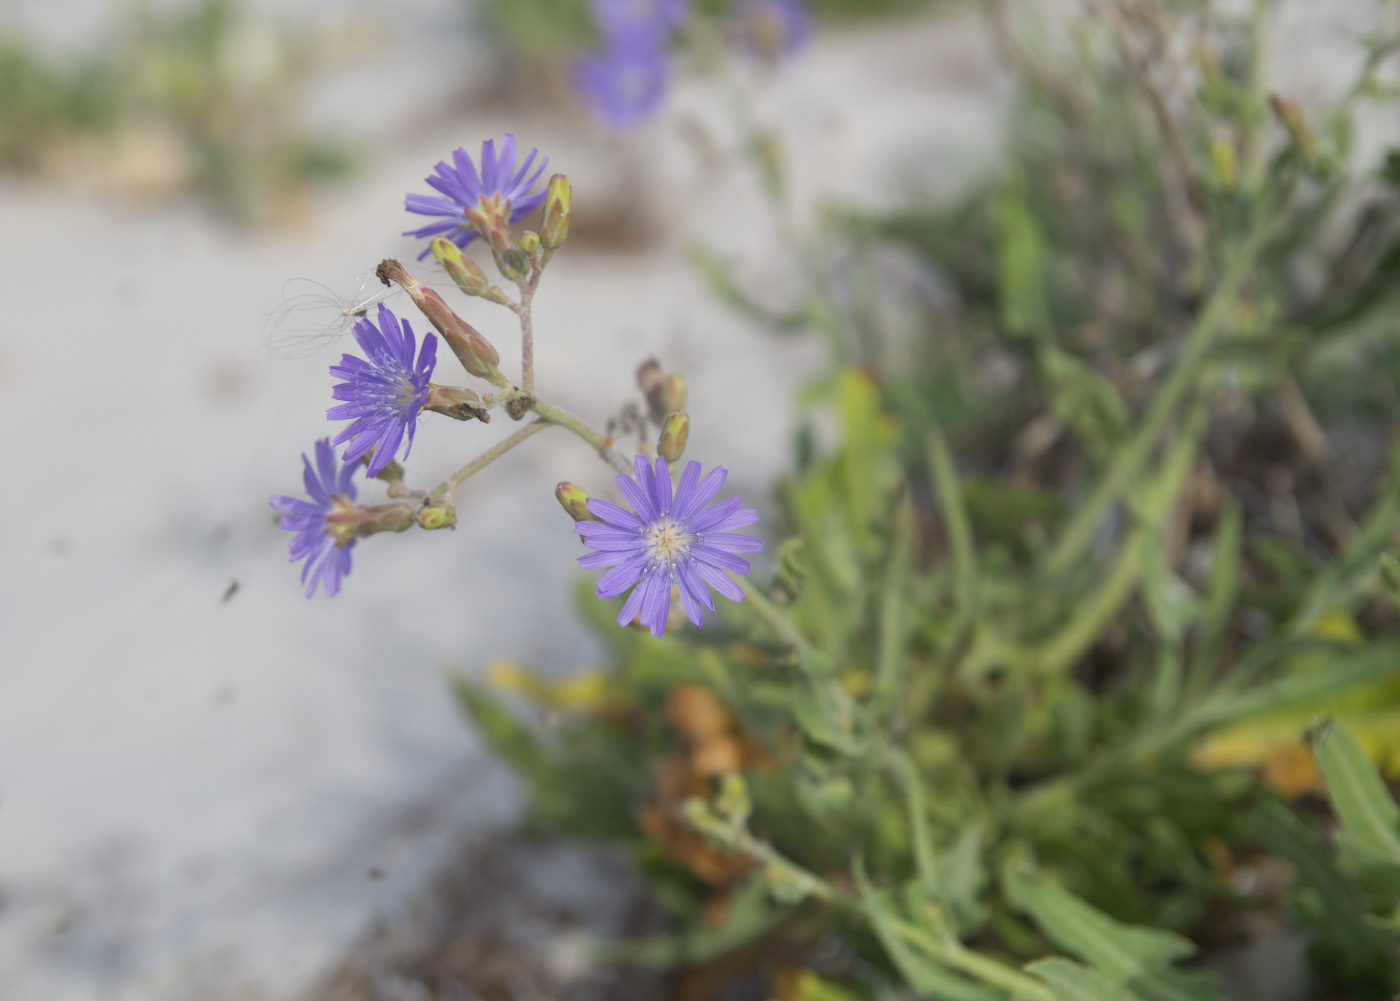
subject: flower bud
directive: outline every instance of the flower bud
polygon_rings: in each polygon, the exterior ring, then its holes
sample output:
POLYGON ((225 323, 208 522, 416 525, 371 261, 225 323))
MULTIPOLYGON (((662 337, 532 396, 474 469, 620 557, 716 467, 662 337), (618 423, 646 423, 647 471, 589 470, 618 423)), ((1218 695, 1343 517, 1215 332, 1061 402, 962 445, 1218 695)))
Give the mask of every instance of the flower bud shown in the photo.
POLYGON ((425 505, 419 509, 416 515, 417 524, 425 530, 455 529, 457 518, 455 507, 450 500, 443 499, 425 505))
POLYGON ((521 250, 534 262, 539 262, 541 251, 541 239, 536 232, 527 230, 521 234, 518 243, 521 250))
POLYGON ((485 233, 491 247, 494 259, 501 274, 512 281, 519 283, 525 281, 529 276, 531 265, 529 257, 518 245, 506 226, 496 226, 485 233))
POLYGON ((657 453, 670 464, 676 463, 682 456, 687 443, 690 425, 688 414, 681 412, 673 412, 666 417, 662 427, 657 446, 657 453))
POLYGON ((445 387, 430 383, 428 387, 428 396, 423 409, 464 421, 476 419, 488 424, 491 416, 482 404, 479 396, 470 389, 459 387, 445 387))
POLYGON ((1316 148, 1315 137, 1298 102, 1274 93, 1271 97, 1271 106, 1274 113, 1284 126, 1301 155, 1306 159, 1312 159, 1316 148))
POLYGON ((551 177, 548 185, 540 235, 541 242, 545 248, 552 251, 563 245, 567 237, 571 215, 571 185, 566 175, 556 174, 551 177))
POLYGON ((444 237, 439 236, 434 238, 429 247, 434 257, 464 293, 470 296, 488 296, 490 291, 489 283, 485 274, 476 263, 464 255, 459 247, 444 237))
POLYGON ((590 495, 582 488, 572 482, 564 481, 558 484, 556 488, 556 498, 567 513, 572 517, 575 522, 602 520, 588 510, 587 505, 590 495))
POLYGON ((424 286, 411 277, 397 260, 385 259, 375 273, 386 286, 392 281, 403 287, 415 304, 420 309, 451 348, 468 372, 502 386, 508 385, 507 381, 498 369, 499 355, 495 348, 473 327, 454 313, 437 292, 424 286))
POLYGON ((352 539, 382 532, 403 532, 413 525, 415 512, 410 504, 403 502, 367 507, 357 505, 342 496, 331 497, 332 511, 325 516, 325 532, 335 540, 337 546, 344 546, 352 539))
POLYGON ((658 362, 653 358, 648 358, 637 368, 636 377, 638 387, 648 399, 661 390, 664 380, 664 375, 658 362))
POLYGON ((672 373, 665 381, 662 396, 662 402, 665 412, 668 414, 683 410, 687 400, 687 390, 685 380, 680 374, 672 373))

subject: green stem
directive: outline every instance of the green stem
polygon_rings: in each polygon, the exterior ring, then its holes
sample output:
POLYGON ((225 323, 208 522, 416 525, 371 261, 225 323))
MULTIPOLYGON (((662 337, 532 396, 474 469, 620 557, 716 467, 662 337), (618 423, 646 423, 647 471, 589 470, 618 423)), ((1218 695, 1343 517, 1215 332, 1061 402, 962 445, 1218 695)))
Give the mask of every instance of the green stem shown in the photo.
POLYGON ((800 653, 813 651, 814 649, 806 638, 787 617, 782 610, 775 605, 756 587, 751 586, 745 589, 746 600, 757 614, 769 627, 780 642, 800 653))
POLYGON ((532 303, 541 272, 541 268, 532 266, 532 273, 528 281, 521 284, 521 297, 518 304, 512 304, 510 308, 518 315, 520 324, 522 352, 522 388, 525 396, 534 397, 533 344, 533 330, 532 303))
POLYGON ((459 470, 432 491, 429 495, 429 503, 437 501, 445 494, 454 499, 457 490, 461 483, 474 474, 530 437, 550 426, 550 421, 540 420, 527 425, 482 454, 459 470))
MULTIPOLYGON (((794 862, 744 828, 720 818, 708 803, 692 799, 680 812, 687 823, 731 850, 747 855, 762 865, 770 882, 802 890, 809 895, 857 914, 873 926, 874 921, 863 899, 838 889, 816 874, 794 862)), ((1013 997, 1045 1001, 1055 1001, 1053 994, 1043 983, 996 960, 968 949, 955 939, 941 940, 902 918, 889 914, 884 917, 892 930, 912 945, 949 966, 988 984, 1008 991, 1013 997)))
POLYGON ((1154 398, 1136 433, 1118 452, 1108 470, 1082 505, 1047 558, 1046 571, 1051 574, 1062 572, 1074 564, 1087 549, 1110 507, 1140 475, 1165 427, 1195 383, 1220 328, 1224 326, 1240 288, 1263 247, 1270 225, 1270 201, 1266 200, 1258 206, 1260 218, 1214 291, 1187 337, 1174 369, 1154 398))
POLYGON ((594 447, 599 453, 601 457, 621 473, 631 473, 632 469, 626 461, 617 451, 610 438, 577 416, 561 408, 546 404, 541 401, 532 399, 528 407, 543 420, 563 427, 571 431, 594 447))

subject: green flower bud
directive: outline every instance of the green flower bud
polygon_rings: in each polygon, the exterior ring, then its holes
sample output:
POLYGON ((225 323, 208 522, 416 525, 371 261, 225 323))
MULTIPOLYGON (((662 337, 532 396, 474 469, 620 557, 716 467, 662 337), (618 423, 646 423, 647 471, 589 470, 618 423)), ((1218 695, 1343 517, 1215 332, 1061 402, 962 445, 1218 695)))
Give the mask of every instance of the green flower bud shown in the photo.
POLYGON ((441 500, 424 506, 418 510, 416 517, 417 524, 425 530, 455 529, 457 522, 457 517, 454 505, 448 500, 441 500))
POLYGON ((561 173, 551 176, 547 190, 544 213, 539 237, 544 247, 552 251, 563 245, 567 237, 571 215, 571 185, 568 178, 561 173))
POLYGON ((672 373, 665 381, 662 396, 662 402, 665 412, 668 414, 683 410, 687 400, 687 390, 685 380, 680 374, 672 373))
POLYGON ((556 487, 556 498, 567 513, 572 517, 575 522, 602 520, 587 509, 587 505, 590 495, 582 488, 572 482, 562 481, 556 487))
POLYGON ((470 296, 490 296, 490 287, 486 275, 476 263, 462 253, 461 249, 445 237, 438 236, 434 238, 429 247, 434 257, 464 293, 470 296))
POLYGON ((690 425, 688 414, 681 412, 673 412, 665 418, 658 441, 657 452, 670 464, 676 463, 682 456, 687 443, 690 425))
POLYGON ((541 240, 539 235, 533 231, 526 231, 521 234, 518 242, 520 249, 534 262, 538 262, 541 252, 541 240))
POLYGON ((510 280, 519 283, 524 282, 530 274, 531 264, 529 256, 520 248, 507 228, 500 226, 490 230, 485 234, 492 249, 494 259, 501 274, 510 280))

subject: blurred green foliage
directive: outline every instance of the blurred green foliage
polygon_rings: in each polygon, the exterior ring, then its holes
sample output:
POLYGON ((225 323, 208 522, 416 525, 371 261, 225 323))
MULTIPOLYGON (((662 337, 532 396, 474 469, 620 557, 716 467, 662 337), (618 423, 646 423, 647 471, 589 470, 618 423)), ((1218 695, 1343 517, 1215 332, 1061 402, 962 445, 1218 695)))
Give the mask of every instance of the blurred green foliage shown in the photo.
POLYGON ((1396 96, 1382 72, 1396 40, 1371 40, 1361 78, 1337 106, 1309 114, 1263 85, 1269 3, 1241 21, 1191 5, 1137 0, 1099 5, 1058 51, 1029 46, 1023 21, 995 22, 1021 76, 1005 170, 951 205, 917 204, 890 214, 836 213, 794 252, 808 280, 801 298, 774 305, 710 253, 697 258, 719 297, 782 334, 814 330, 831 346, 833 368, 805 396, 814 423, 776 492, 782 527, 771 581, 703 631, 673 631, 660 640, 612 625, 613 608, 583 601, 611 660, 571 702, 516 668, 504 686, 547 706, 558 724, 542 736, 481 687, 461 681, 463 705, 528 780, 537 825, 631 845, 676 930, 617 954, 686 969, 739 950, 796 958, 807 980, 772 980, 778 997, 1193 1001, 1223 996, 1212 978, 1184 961, 1266 924, 1310 928, 1314 970, 1345 997, 1387 999, 1400 990, 1400 816, 1375 761, 1400 775, 1400 617, 1396 602, 1400 472, 1392 438, 1400 400, 1400 200, 1391 166, 1353 165, 1349 121, 1356 101, 1396 96), (819 424, 835 425, 836 441, 822 449, 819 424))
POLYGON ((22 41, 0 42, 0 168, 95 185, 120 194, 150 197, 195 189, 236 220, 250 220, 264 215, 308 181, 345 176, 353 162, 347 147, 307 131, 299 120, 297 99, 312 66, 308 43, 255 17, 233 0, 205 0, 191 7, 158 12, 138 7, 91 53, 64 58, 42 57, 22 41))

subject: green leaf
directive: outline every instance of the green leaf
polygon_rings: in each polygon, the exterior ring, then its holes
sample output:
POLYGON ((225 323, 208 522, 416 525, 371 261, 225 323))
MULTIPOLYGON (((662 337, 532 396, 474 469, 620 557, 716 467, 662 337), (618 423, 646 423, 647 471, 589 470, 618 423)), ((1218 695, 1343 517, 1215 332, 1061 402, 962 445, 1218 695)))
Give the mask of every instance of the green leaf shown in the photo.
POLYGON ((999 1001, 1004 997, 1000 991, 973 983, 950 971, 905 941, 897 930, 897 923, 902 919, 886 902, 884 895, 876 892, 866 879, 862 864, 856 863, 854 875, 863 908, 881 944, 897 970, 914 990, 941 1001, 999 1001))
POLYGON ((1142 1001, 1140 996, 1116 984, 1097 971, 1062 957, 1052 957, 1028 963, 1023 969, 1046 982, 1051 988, 1057 1001, 1142 1001))
POLYGON ((1043 334, 1050 329, 1050 313, 1047 298, 1047 251, 1045 237, 1032 209, 1024 177, 1017 176, 1004 190, 997 204, 998 240, 998 288, 1001 326, 1009 335, 1025 337, 1043 334))
POLYGON ((701 965, 747 945, 774 929, 789 915, 791 909, 771 904, 763 879, 753 879, 730 897, 723 924, 714 927, 698 922, 674 932, 641 941, 600 946, 599 952, 604 958, 614 961, 630 962, 661 969, 701 965))
POLYGON ((1051 410, 1061 421, 1100 455, 1125 437, 1129 417, 1128 408, 1111 383, 1102 375, 1076 357, 1056 347, 1045 345, 1039 353, 1041 376, 1045 382, 1051 410))
POLYGON ((541 776, 549 767, 548 760, 529 728, 513 714, 487 693, 486 689, 460 675, 453 675, 449 680, 461 707, 490 746, 507 761, 531 777, 541 776))
POLYGON ((954 564, 954 593, 958 612, 967 615, 975 614, 977 599, 977 558, 965 496, 947 443, 938 428, 932 427, 926 437, 926 454, 942 519, 943 528, 948 540, 954 564))
POLYGON ((848 756, 859 756, 866 748, 866 742, 856 736, 852 729, 856 707, 851 698, 833 677, 808 677, 793 695, 792 706, 793 715, 805 735, 811 740, 848 756))
POLYGON ((1045 935, 1062 948, 1093 966, 1113 983, 1137 992, 1146 1001, 1205 1001, 1218 997, 1209 976, 1168 969, 1171 963, 1196 951, 1191 941, 1170 932, 1121 924, 1038 872, 1027 860, 1010 860, 1002 869, 1003 886, 1009 903, 1029 915, 1045 935))
POLYGON ((1378 947, 1374 934, 1364 921, 1366 902, 1355 884, 1346 878, 1323 848, 1314 832, 1284 804, 1271 800, 1253 809, 1236 823, 1239 834, 1262 843, 1270 852, 1294 866, 1300 881, 1314 891, 1324 906, 1325 916, 1319 928, 1320 933, 1338 946, 1363 958, 1375 956, 1378 947))
POLYGON ((1326 667, 1287 674, 1238 692, 1224 695, 1204 704, 1193 723, 1199 726, 1212 726, 1262 713, 1285 709, 1314 707, 1322 701, 1353 689, 1400 676, 1400 644, 1393 640, 1372 642, 1366 647, 1309 640, 1306 647, 1335 651, 1335 659, 1326 667))
POLYGON ((896 501, 886 559, 886 570, 880 593, 878 635, 874 684, 881 704, 887 711, 893 710, 902 692, 914 616, 908 609, 907 586, 915 543, 915 533, 912 506, 906 493, 902 493, 896 501))
POLYGON ((1344 830, 1353 844, 1378 861, 1383 860, 1390 865, 1400 866, 1400 813, 1378 771, 1355 736, 1345 727, 1334 724, 1318 734, 1315 743, 1315 752, 1327 792, 1344 830))

